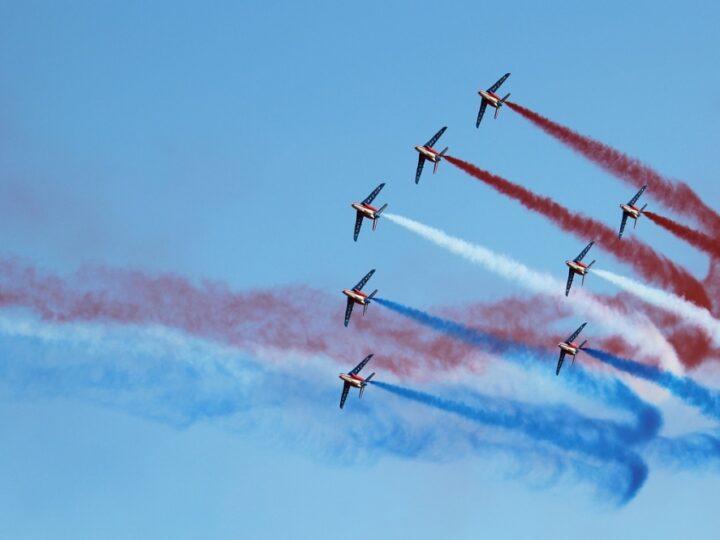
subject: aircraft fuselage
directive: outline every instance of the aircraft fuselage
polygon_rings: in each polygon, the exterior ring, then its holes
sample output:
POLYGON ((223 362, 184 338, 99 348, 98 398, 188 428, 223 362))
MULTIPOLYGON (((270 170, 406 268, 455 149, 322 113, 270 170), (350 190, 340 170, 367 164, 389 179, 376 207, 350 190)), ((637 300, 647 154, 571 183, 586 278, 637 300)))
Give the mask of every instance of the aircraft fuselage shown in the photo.
POLYGON ((485 90, 481 90, 477 92, 489 105, 495 108, 502 106, 501 99, 500 97, 493 93, 485 90))
POLYGON ((620 207, 623 211, 629 217, 633 219, 637 219, 642 211, 636 207, 632 205, 625 204, 621 204, 620 207))
POLYGON ((354 387, 358 388, 362 388, 366 383, 364 378, 357 375, 350 375, 342 373, 338 377, 346 383, 354 387))
POLYGON ((586 265, 581 262, 574 261, 566 261, 566 264, 573 272, 582 276, 586 275, 589 269, 586 265))
POLYGON ((361 213, 363 216, 373 220, 377 217, 376 215, 377 209, 372 206, 368 204, 360 203, 352 203, 352 208, 361 213))
POLYGON ((343 293, 354 302, 357 304, 364 305, 367 303, 367 295, 361 291, 353 289, 343 289, 343 293))
POLYGON ((438 151, 431 147, 421 146, 417 145, 419 146, 415 146, 415 150, 419 152, 425 159, 430 161, 434 163, 440 160, 438 151))
POLYGON ((575 356, 579 349, 578 345, 574 343, 570 342, 560 342, 559 344, 558 342, 558 347, 570 355, 575 356))

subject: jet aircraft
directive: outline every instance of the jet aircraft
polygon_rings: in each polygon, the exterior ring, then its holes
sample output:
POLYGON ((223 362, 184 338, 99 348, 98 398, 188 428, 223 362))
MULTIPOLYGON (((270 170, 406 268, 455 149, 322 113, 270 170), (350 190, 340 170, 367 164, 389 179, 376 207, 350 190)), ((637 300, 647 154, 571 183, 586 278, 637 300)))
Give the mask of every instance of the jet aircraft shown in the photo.
POLYGON ((572 362, 574 365, 575 355, 582 349, 588 340, 583 341, 579 346, 573 342, 578 336, 586 325, 586 321, 565 341, 558 343, 558 347, 560 348, 560 354, 556 370, 556 375, 558 375, 563 364, 565 356, 569 353, 573 358, 572 362))
POLYGON ((620 207, 623 212, 619 233, 619 238, 622 238, 627 219, 630 218, 634 220, 633 229, 637 223, 637 219, 641 216, 647 205, 648 204, 643 205, 642 208, 637 208, 635 204, 646 188, 647 186, 643 186, 627 204, 621 204, 620 207))
POLYGON ((373 371, 367 378, 360 377, 359 373, 363 368, 372 358, 374 354, 370 354, 365 358, 354 368, 347 374, 342 373, 338 376, 343 382, 343 387, 340 402, 340 408, 343 408, 350 388, 352 387, 359 388, 359 398, 362 398, 366 385, 372 379, 375 374, 373 371))
POLYGON ((359 304, 363 306, 363 316, 365 315, 368 306, 378 290, 374 290, 370 295, 363 293, 362 289, 370 278, 374 273, 376 269, 372 269, 351 289, 343 289, 342 293, 348 296, 344 322, 344 326, 347 327, 351 316, 354 304, 359 304))
POLYGON ((424 164, 426 160, 433 162, 434 164, 433 174, 436 172, 440 161, 447 151, 449 147, 445 147, 440 153, 432 147, 447 129, 446 125, 440 129, 424 146, 415 146, 416 151, 419 153, 418 163, 416 171, 415 183, 418 185, 424 164))
POLYGON ((581 262, 594 243, 594 240, 588 244, 576 258, 571 261, 566 261, 566 264, 569 268, 568 277, 566 287, 566 297, 569 294, 575 273, 582 276, 582 283, 584 286, 584 279, 591 266, 595 263, 595 259, 589 264, 587 265, 581 262))
POLYGON ((506 94, 502 99, 495 93, 510 75, 510 73, 506 73, 494 84, 486 90, 481 90, 477 92, 482 98, 476 122, 476 128, 478 128, 488 105, 495 108, 494 118, 498 118, 499 111, 510 95, 510 93, 506 94))
POLYGON ((372 229, 375 230, 381 214, 387 206, 387 203, 378 209, 377 209, 370 204, 383 188, 386 183, 381 183, 375 190, 360 203, 352 203, 352 208, 356 209, 356 218, 354 232, 354 241, 357 241, 364 218, 372 219, 372 229))

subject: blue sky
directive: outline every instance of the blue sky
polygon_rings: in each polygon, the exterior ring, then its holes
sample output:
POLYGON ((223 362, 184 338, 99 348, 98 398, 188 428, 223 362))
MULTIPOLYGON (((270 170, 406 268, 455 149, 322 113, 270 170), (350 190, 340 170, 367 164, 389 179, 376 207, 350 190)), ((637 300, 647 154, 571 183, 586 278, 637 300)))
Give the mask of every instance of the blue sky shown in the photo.
MULTIPOLYGON (((304 283, 332 293, 357 281, 369 267, 379 268, 373 282, 386 296, 424 307, 503 298, 520 290, 384 221, 374 234, 366 224, 357 245, 351 239, 354 215, 348 206, 385 180, 382 198, 392 210, 508 254, 538 269, 564 277, 563 261, 585 245, 446 164, 414 185, 415 144, 423 143, 443 124, 451 153, 557 199, 615 227, 619 221, 618 206, 634 192, 552 140, 508 109, 474 129, 479 90, 510 70, 505 87, 519 103, 639 157, 670 176, 684 179, 718 209, 720 194, 715 188, 720 85, 715 3, 606 3, 589 7, 570 2, 483 5, 461 2, 366 2, 360 5, 232 2, 68 3, 0 2, 0 253, 64 276, 88 265, 177 273, 195 281, 214 278, 238 290, 304 283)), ((583 485, 566 478, 551 486, 518 470, 518 464, 495 453, 441 460, 386 455, 331 459, 308 436, 276 435, 271 428, 281 418, 256 412, 250 426, 218 408, 183 423, 170 414, 174 406, 195 410, 183 398, 184 383, 173 386, 153 371, 136 395, 119 381, 88 384, 87 366, 126 365, 121 348, 86 350, 69 336, 52 342, 5 333, 0 336, 5 365, 0 382, 0 536, 11 538, 384 537, 606 537, 711 538, 720 525, 713 503, 720 477, 717 470, 654 470, 636 499, 621 509, 594 498, 583 485), (53 377, 69 366, 81 366, 61 385, 53 377), (55 369, 45 380, 36 366, 55 369)), ((352 398, 342 416, 336 409, 336 367, 321 363, 307 369, 321 381, 309 395, 329 400, 327 413, 306 422, 320 433, 343 429, 345 423, 374 429, 362 415, 388 407, 412 418, 433 415, 419 405, 397 406, 392 396, 371 387, 368 402, 352 398)), ((646 221, 634 233, 702 278, 707 270, 707 258, 646 221)), ((672 402, 665 411, 669 425, 682 424, 689 410, 672 402)), ((233 395, 216 373, 202 392, 233 395)), ((630 268, 599 252, 602 267, 632 275, 630 268)), ((312 408, 288 411, 300 426, 312 408)), ((135 369, 153 354, 128 354, 135 369)), ((590 278, 592 291, 611 292, 610 286, 590 278)))

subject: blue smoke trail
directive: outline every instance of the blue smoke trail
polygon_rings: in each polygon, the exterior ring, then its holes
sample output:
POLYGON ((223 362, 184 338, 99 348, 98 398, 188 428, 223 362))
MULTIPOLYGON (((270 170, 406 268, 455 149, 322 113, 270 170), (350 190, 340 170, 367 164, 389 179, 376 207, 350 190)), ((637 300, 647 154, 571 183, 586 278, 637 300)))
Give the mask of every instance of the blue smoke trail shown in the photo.
MULTIPOLYGON (((581 394, 590 394, 601 400, 607 405, 631 411, 635 416, 635 426, 617 424, 617 434, 630 444, 649 440, 656 436, 662 424, 662 417, 657 409, 641 400, 635 393, 619 380, 597 377, 578 366, 571 370, 566 370, 562 379, 568 382, 581 394)), ((476 329, 470 328, 451 320, 441 318, 384 298, 375 298, 379 304, 419 323, 471 345, 492 353, 509 353, 505 358, 537 370, 539 365, 547 356, 547 351, 494 336, 476 329)), ((541 373, 546 373, 547 369, 542 369, 541 373)))
POLYGON ((565 450, 581 452, 605 462, 619 462, 626 470, 625 480, 626 486, 619 499, 621 504, 625 504, 635 496, 646 480, 648 473, 648 468, 639 455, 618 444, 613 436, 602 428, 605 421, 593 420, 557 407, 543 407, 495 398, 489 399, 489 407, 481 408, 380 381, 373 381, 374 385, 394 394, 440 410, 452 413, 477 423, 519 431, 532 439, 551 443, 565 450), (586 438, 582 434, 587 435, 589 426, 595 427, 594 434, 586 438))
POLYGON ((720 419, 720 393, 709 389, 686 377, 679 377, 669 372, 629 359, 621 358, 604 351, 590 348, 585 348, 586 352, 599 360, 616 368, 636 376, 653 382, 665 388, 677 397, 700 410, 704 414, 715 419, 720 419))
POLYGON ((657 437, 646 446, 645 452, 650 460, 658 461, 661 465, 677 469, 700 468, 709 468, 720 471, 720 433, 716 429, 715 433, 697 432, 677 437, 657 437))
POLYGON ((84 330, 77 336, 64 326, 61 339, 42 338, 42 331, 31 337, 8 337, 0 331, 0 392, 8 390, 19 397, 34 395, 65 397, 87 401, 182 429, 199 422, 210 422, 247 438, 260 436, 263 444, 270 442, 317 460, 347 465, 376 460, 384 456, 442 462, 481 456, 490 459, 509 459, 522 469, 519 475, 527 482, 543 487, 553 486, 562 475, 571 474, 573 479, 593 485, 603 500, 617 496, 617 470, 625 471, 620 465, 596 462, 583 455, 546 445, 510 440, 492 440, 459 418, 436 422, 432 415, 418 415, 412 410, 375 399, 354 400, 340 413, 338 409, 339 388, 334 377, 328 379, 326 369, 307 365, 302 373, 292 372, 297 384, 289 385, 279 369, 234 353, 230 356, 200 341, 186 340, 156 343, 140 331, 122 329, 96 336, 84 330))

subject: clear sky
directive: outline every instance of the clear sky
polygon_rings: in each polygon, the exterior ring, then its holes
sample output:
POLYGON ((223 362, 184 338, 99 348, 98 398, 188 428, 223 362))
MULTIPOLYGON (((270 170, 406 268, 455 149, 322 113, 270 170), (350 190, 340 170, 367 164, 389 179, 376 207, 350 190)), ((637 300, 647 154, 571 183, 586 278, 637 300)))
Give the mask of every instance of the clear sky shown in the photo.
MULTIPOLYGON (((503 89, 520 103, 641 158, 669 176, 686 180, 713 208, 720 208, 717 161, 720 84, 717 27, 720 11, 716 2, 607 2, 601 3, 339 2, 0 2, 0 254, 63 277, 96 266, 182 275, 196 283, 211 279, 238 291, 305 284, 337 295, 338 325, 344 302, 338 292, 375 267, 374 285, 385 295, 418 307, 449 306, 525 294, 523 290, 442 251, 386 221, 372 234, 367 222, 357 244, 352 243, 352 201, 364 198, 380 181, 388 182, 381 197, 390 209, 517 258, 531 267, 565 277, 564 262, 585 244, 445 163, 415 186, 416 144, 422 144, 442 125, 450 152, 574 207, 614 227, 632 190, 555 142, 506 107, 495 122, 489 113, 476 131, 477 91, 512 71, 503 89)), ((620 507, 573 475, 558 475, 495 449, 458 451, 466 423, 371 387, 361 403, 353 394, 341 414, 337 408, 339 366, 327 358, 277 359, 269 366, 245 352, 120 325, 81 327, 41 323, 25 311, 2 309, 0 318, 0 536, 4 538, 547 538, 715 538, 720 527, 716 501, 720 480, 719 465, 693 468, 655 467, 635 499, 620 507), (447 444, 423 453, 403 446, 421 431, 442 424, 447 444), (395 439, 388 452, 368 442, 395 439)), ((646 221, 634 233, 702 279, 707 271, 707 257, 646 221)), ((470 380, 486 392, 497 390, 530 401, 558 389, 547 382, 528 387, 502 380, 510 371, 470 380)), ((705 425, 691 409, 667 399, 662 405, 668 426, 705 425)), ((632 276, 631 268, 598 251, 603 267, 632 276)), ((591 276, 585 286, 602 293, 614 290, 591 276)))

